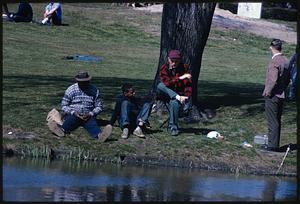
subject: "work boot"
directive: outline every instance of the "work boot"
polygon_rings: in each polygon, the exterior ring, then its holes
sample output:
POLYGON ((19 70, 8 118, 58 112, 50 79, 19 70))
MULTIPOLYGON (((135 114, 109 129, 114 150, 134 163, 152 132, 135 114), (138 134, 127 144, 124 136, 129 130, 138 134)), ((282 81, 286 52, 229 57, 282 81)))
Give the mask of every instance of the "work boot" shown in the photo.
POLYGON ((111 134, 112 132, 112 127, 109 123, 109 125, 107 125, 103 128, 102 132, 98 134, 98 138, 100 141, 101 142, 105 142, 111 134))
POLYGON ((51 132, 60 137, 66 136, 65 135, 65 133, 61 127, 59 127, 57 123, 53 120, 49 120, 47 124, 51 132))
POLYGON ((190 111, 192 107, 192 102, 191 98, 186 99, 183 103, 183 110, 184 114, 188 114, 189 110, 190 111))
POLYGON ((128 138, 129 130, 128 128, 124 128, 122 134, 121 133, 121 138, 126 139, 128 138))
POLYGON ((171 130, 171 136, 178 136, 179 132, 177 128, 176 127, 172 127, 171 130))
POLYGON ((145 136, 142 131, 142 129, 139 125, 134 131, 133 134, 141 138, 145 138, 145 136))

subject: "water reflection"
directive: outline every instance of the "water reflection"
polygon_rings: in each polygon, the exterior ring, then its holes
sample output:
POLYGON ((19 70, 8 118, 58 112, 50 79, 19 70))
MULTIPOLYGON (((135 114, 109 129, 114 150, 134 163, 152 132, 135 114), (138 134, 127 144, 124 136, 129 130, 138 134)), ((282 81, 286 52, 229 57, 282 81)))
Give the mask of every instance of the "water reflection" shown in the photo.
POLYGON ((272 177, 242 176, 236 177, 232 175, 215 172, 201 171, 196 170, 159 167, 154 166, 148 167, 123 166, 112 164, 102 164, 95 162, 54 161, 35 159, 22 159, 13 157, 11 158, 3 158, 3 197, 5 201, 112 201, 218 201, 271 201, 296 200, 296 178, 289 178, 285 177, 281 178, 272 177))

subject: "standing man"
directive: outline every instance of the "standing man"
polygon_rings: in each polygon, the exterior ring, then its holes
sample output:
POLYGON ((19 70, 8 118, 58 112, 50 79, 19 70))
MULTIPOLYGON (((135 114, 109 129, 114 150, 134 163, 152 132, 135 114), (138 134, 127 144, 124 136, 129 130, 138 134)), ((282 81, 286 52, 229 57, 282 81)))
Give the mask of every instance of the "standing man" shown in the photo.
POLYGON ((271 151, 276 151, 279 147, 280 140, 281 122, 281 118, 283 107, 283 103, 285 96, 285 90, 289 82, 289 75, 288 71, 289 61, 281 52, 282 48, 282 41, 278 39, 272 39, 271 43, 269 48, 272 55, 272 58, 268 65, 266 73, 265 87, 262 95, 264 96, 265 100, 265 111, 267 120, 268 128, 268 145, 266 150, 271 151))
POLYGON ((180 51, 176 50, 171 50, 168 54, 167 61, 160 69, 160 82, 157 86, 158 94, 160 94, 164 97, 168 107, 170 116, 169 119, 169 126, 170 132, 172 136, 176 136, 179 134, 178 129, 178 121, 180 108, 184 105, 186 107, 190 105, 191 103, 192 85, 192 81, 191 76, 188 65, 181 62, 181 55, 180 51))
POLYGON ((103 111, 103 107, 100 92, 98 88, 94 85, 90 84, 91 76, 85 71, 79 71, 75 78, 77 82, 67 88, 62 99, 61 104, 61 108, 64 113, 64 121, 62 125, 58 125, 54 122, 50 123, 49 127, 52 132, 59 136, 63 136, 68 133, 76 129, 80 126, 83 126, 93 138, 98 139, 103 142, 109 137, 112 131, 112 126, 108 125, 103 128, 103 132, 97 124, 96 117, 99 113, 103 111))
POLYGON ((44 14, 44 18, 42 22, 42 24, 47 24, 52 22, 53 25, 61 25, 62 23, 62 13, 61 4, 59 3, 55 3, 51 2, 46 6, 44 14))

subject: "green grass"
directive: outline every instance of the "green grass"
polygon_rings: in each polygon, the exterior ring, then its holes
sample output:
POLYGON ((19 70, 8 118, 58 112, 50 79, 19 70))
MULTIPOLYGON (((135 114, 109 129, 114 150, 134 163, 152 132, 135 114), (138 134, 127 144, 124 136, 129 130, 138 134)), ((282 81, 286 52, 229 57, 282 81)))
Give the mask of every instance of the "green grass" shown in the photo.
MULTIPOLYGON (((156 155, 161 154, 168 158, 189 153, 191 158, 195 157, 199 152, 208 158, 210 154, 222 155, 237 152, 241 155, 255 158, 255 152, 241 149, 238 145, 245 139, 252 143, 254 135, 266 133, 267 129, 264 113, 264 102, 261 94, 264 86, 265 70, 270 57, 268 50, 270 39, 235 31, 222 32, 212 29, 204 51, 198 87, 198 99, 203 108, 215 108, 218 115, 207 123, 191 124, 180 124, 184 131, 177 139, 170 137, 166 129, 158 129, 159 124, 155 113, 150 119, 154 132, 148 135, 149 140, 141 140, 137 138, 131 137, 125 142, 120 141, 121 130, 114 126, 113 137, 114 141, 110 142, 104 146, 91 139, 83 129, 78 129, 69 137, 58 140, 54 140, 46 125, 45 119, 48 112, 54 107, 59 109, 60 101, 66 88, 74 82, 73 76, 81 69, 89 71, 93 78, 92 82, 100 88, 104 103, 104 111, 98 118, 104 120, 109 120, 112 109, 112 104, 120 91, 120 86, 125 82, 133 82, 136 86, 137 94, 145 94, 151 87, 157 69, 160 46, 160 26, 161 14, 149 13, 134 11, 125 7, 113 7, 109 4, 67 4, 63 4, 64 22, 70 26, 51 27, 28 23, 13 23, 3 22, 3 126, 17 128, 38 133, 42 139, 34 141, 33 145, 40 145, 42 152, 44 146, 77 152, 73 148, 80 147, 86 151, 92 151, 107 155, 114 155, 123 153, 134 154, 140 149, 144 150, 140 154, 156 155), (63 56, 77 54, 99 56, 104 60, 100 63, 75 62, 63 60, 63 56), (216 130, 225 136, 226 142, 210 140, 205 137, 208 130, 216 130)), ((284 108, 281 144, 296 143, 296 103, 287 103, 284 108)), ((44 4, 33 3, 34 18, 41 21, 44 4)), ((295 44, 284 44, 283 49, 285 54, 290 57, 295 49, 295 44)), ((287 158, 289 164, 296 165, 296 157, 287 158)), ((9 4, 9 8, 16 8, 16 4, 9 4)))

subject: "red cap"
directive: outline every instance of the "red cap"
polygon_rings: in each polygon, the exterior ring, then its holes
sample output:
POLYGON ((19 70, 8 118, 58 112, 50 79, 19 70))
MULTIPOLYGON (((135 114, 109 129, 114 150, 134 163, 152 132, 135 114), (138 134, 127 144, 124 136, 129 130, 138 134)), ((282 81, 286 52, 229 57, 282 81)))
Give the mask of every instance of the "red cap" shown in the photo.
POLYGON ((181 59, 181 54, 179 50, 171 50, 168 55, 169 58, 172 59, 181 59))

